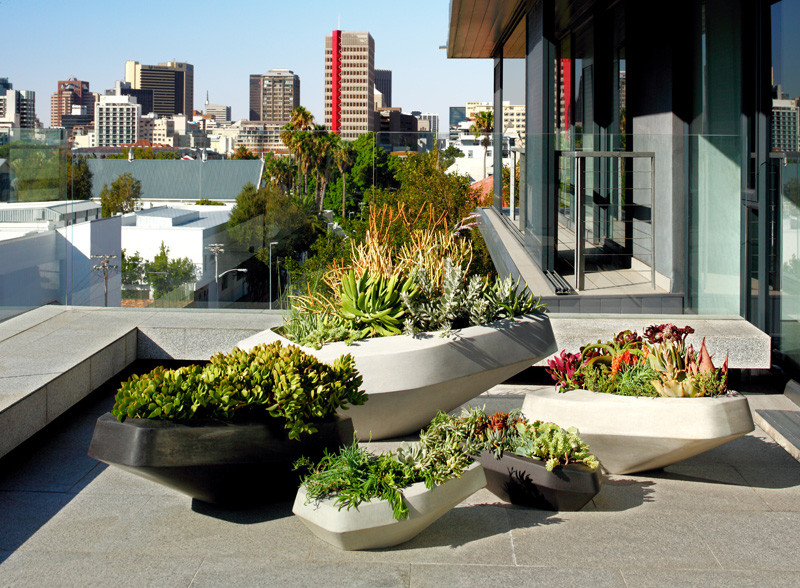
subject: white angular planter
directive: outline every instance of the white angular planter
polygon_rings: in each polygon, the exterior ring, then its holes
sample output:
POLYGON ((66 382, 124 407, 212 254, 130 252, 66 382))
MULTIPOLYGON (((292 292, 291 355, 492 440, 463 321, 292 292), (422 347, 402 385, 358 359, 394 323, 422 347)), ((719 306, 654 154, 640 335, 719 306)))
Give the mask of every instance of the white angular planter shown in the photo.
POLYGON ((316 536, 340 549, 347 550, 371 549, 394 546, 411 539, 472 494, 486 485, 486 480, 482 466, 475 461, 463 472, 461 477, 452 479, 441 485, 428 490, 423 483, 416 483, 401 491, 409 510, 409 518, 397 521, 393 516, 391 506, 386 500, 374 499, 349 509, 344 507, 340 510, 335 504, 335 498, 327 498, 318 502, 312 501, 306 504, 307 497, 305 487, 301 486, 294 501, 293 511, 316 536))
MULTIPOLYGON (((365 405, 353 407, 342 413, 351 419, 360 440, 376 440, 416 433, 430 422, 439 410, 450 411, 555 352, 556 345, 549 319, 546 315, 535 314, 454 331, 449 337, 441 337, 439 333, 425 333, 415 337, 404 335, 373 338, 356 342, 349 346, 342 342, 326 344, 319 350, 303 347, 304 351, 327 363, 348 352, 354 357, 357 368, 363 377, 363 387, 369 398, 365 405)), ((267 329, 238 343, 241 349, 248 350, 258 344, 279 341, 286 345, 292 342, 267 329)))
POLYGON ((694 398, 633 397, 576 390, 560 393, 553 388, 543 388, 527 393, 521 412, 529 419, 555 422, 563 427, 577 427, 582 440, 586 442, 607 473, 624 474, 664 467, 696 455, 753 431, 754 426, 747 399, 734 391, 723 396, 694 398))

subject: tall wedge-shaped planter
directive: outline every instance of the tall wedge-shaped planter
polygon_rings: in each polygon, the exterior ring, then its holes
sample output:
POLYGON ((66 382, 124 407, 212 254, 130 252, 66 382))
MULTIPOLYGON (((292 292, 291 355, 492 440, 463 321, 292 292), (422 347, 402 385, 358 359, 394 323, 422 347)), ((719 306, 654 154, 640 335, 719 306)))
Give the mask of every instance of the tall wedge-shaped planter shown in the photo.
MULTIPOLYGON (((428 424, 438 411, 450 411, 555 352, 556 345, 549 319, 545 314, 532 314, 458 330, 444 337, 439 333, 424 333, 414 337, 403 335, 366 339, 347 345, 343 342, 326 344, 319 350, 303 347, 303 351, 327 362, 347 353, 353 356, 369 400, 364 405, 352 407, 343 414, 351 418, 360 440, 375 440, 415 433, 428 424)), ((246 350, 258 344, 279 340, 286 344, 293 344, 270 329, 239 342, 238 346, 246 350)))
POLYGON ((550 387, 529 391, 524 401, 522 411, 526 418, 557 422, 563 426, 578 428, 581 439, 588 444, 606 472, 613 474, 625 474, 664 467, 694 456, 753 431, 754 425, 746 397, 734 392, 719 396, 692 398, 634 397, 577 390, 561 393, 550 387))

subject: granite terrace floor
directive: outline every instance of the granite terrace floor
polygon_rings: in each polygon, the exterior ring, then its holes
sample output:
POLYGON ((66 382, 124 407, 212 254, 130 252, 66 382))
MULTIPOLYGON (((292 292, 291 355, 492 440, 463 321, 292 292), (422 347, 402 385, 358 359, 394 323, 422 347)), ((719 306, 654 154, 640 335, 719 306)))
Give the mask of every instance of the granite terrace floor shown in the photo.
MULTIPOLYGON (((599 495, 580 512, 549 512, 522 509, 501 503, 483 489, 411 541, 392 549, 344 553, 314 538, 291 513, 289 502, 242 512, 192 506, 191 499, 91 459, 86 454, 95 418, 111 406, 114 389, 107 385, 0 462, 0 586, 503 586, 786 586, 800 583, 800 465, 760 430, 681 464, 639 475, 607 477, 599 495)), ((520 406, 525 386, 505 384, 472 401, 493 410, 520 406)))

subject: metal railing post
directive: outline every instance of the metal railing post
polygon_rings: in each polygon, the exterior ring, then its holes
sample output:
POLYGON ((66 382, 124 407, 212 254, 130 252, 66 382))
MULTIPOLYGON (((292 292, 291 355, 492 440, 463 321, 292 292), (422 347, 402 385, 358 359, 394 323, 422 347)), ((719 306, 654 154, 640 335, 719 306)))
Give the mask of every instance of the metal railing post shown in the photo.
POLYGON ((576 157, 575 196, 576 213, 575 224, 575 252, 574 256, 575 272, 575 287, 576 291, 580 291, 584 289, 585 260, 585 250, 584 231, 585 221, 584 198, 583 190, 581 157, 576 157))
POLYGON ((655 201, 656 197, 655 186, 656 179, 655 172, 655 156, 653 153, 650 157, 651 169, 651 216, 650 220, 651 228, 651 287, 654 291, 656 287, 656 255, 655 248, 656 244, 655 227, 655 201))

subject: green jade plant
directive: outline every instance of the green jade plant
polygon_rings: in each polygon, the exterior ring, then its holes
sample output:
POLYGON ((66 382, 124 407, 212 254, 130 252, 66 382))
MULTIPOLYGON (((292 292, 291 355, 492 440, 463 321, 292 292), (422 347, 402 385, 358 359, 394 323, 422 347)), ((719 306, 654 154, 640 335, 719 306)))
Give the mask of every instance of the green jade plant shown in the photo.
POLYGON ((112 413, 120 421, 130 418, 156 419, 189 422, 205 420, 246 421, 260 421, 282 423, 290 439, 299 439, 302 434, 317 433, 316 424, 334 415, 338 409, 366 403, 366 394, 360 388, 362 380, 349 353, 337 359, 330 365, 323 363, 295 346, 284 346, 276 342, 257 346, 248 352, 236 348, 229 353, 218 353, 204 366, 192 365, 175 369, 158 368, 142 376, 134 375, 122 384, 116 396, 112 413))

